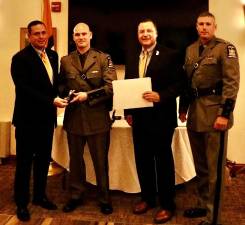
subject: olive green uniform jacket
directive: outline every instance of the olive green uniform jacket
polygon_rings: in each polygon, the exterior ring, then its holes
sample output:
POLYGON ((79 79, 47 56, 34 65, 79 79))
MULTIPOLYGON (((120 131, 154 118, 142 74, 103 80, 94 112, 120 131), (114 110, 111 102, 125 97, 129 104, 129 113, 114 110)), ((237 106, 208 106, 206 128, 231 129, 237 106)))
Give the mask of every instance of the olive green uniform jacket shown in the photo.
POLYGON ((98 50, 90 48, 83 69, 81 65, 78 52, 76 51, 72 52, 67 56, 62 57, 60 71, 60 84, 59 88, 62 96, 67 96, 70 90, 74 90, 77 92, 88 92, 88 98, 85 102, 73 103, 68 105, 65 111, 65 113, 63 125, 65 130, 73 134, 82 135, 90 135, 109 131, 111 123, 108 106, 108 102, 112 97, 113 93, 112 86, 112 81, 116 79, 116 72, 111 60, 110 56, 98 50))

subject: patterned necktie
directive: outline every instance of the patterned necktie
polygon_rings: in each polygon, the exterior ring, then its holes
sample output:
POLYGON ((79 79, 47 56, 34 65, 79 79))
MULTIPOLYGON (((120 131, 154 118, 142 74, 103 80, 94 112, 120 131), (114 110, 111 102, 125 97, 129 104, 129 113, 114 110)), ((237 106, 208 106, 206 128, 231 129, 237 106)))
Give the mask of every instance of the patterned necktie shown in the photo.
POLYGON ((148 54, 147 50, 146 52, 145 50, 140 58, 139 63, 139 77, 141 78, 145 77, 146 70, 147 66, 148 54))
POLYGON ((53 85, 53 70, 48 58, 45 52, 41 52, 40 55, 42 61, 45 67, 48 74, 50 80, 53 85))

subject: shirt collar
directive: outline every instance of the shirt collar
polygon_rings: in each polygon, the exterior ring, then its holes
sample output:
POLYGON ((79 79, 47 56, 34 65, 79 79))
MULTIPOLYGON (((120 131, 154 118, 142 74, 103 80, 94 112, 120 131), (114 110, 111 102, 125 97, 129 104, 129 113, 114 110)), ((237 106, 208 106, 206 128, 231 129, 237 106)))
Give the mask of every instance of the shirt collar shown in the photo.
POLYGON ((86 52, 82 53, 81 53, 77 50, 78 55, 80 56, 84 56, 88 55, 88 54, 90 50, 89 48, 86 52))
POLYGON ((202 43, 200 39, 199 37, 198 43, 199 41, 199 46, 202 45, 205 47, 212 45, 216 40, 216 36, 213 37, 213 38, 209 40, 206 44, 202 44, 202 43))
POLYGON ((41 54, 43 51, 46 55, 46 53, 45 49, 41 50, 40 50, 36 48, 32 45, 33 49, 36 51, 39 56, 41 56, 41 54))
POLYGON ((153 51, 156 46, 157 43, 154 44, 154 45, 149 48, 145 50, 144 50, 142 46, 141 54, 143 54, 146 50, 150 56, 151 54, 152 56, 153 51))

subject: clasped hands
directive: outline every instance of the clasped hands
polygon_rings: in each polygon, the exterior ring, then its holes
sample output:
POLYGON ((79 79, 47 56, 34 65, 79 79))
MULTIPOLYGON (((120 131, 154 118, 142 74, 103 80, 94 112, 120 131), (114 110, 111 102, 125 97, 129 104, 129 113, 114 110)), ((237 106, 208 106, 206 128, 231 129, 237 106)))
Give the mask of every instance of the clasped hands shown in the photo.
POLYGON ((88 97, 87 92, 72 92, 72 95, 69 100, 69 103, 80 102, 86 101, 88 97))
POLYGON ((69 103, 79 102, 83 102, 83 101, 87 100, 88 97, 86 92, 75 92, 75 90, 71 90, 69 93, 68 97, 64 98, 56 97, 53 102, 53 104, 57 107, 62 108, 66 107, 69 103))

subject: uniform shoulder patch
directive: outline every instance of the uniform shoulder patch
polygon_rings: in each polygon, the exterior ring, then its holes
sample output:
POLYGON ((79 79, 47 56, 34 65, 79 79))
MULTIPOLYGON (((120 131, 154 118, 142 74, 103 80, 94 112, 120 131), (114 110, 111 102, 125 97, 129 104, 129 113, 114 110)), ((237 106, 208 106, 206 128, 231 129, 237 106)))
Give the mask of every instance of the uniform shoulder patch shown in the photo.
POLYGON ((227 45, 227 57, 230 58, 238 58, 237 52, 235 46, 231 44, 227 45))

